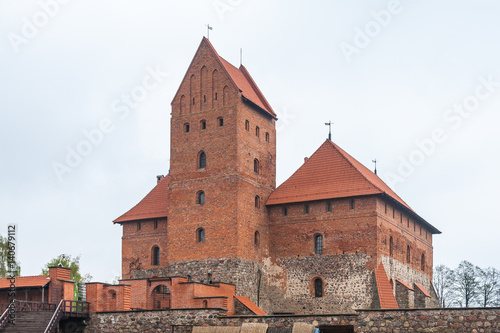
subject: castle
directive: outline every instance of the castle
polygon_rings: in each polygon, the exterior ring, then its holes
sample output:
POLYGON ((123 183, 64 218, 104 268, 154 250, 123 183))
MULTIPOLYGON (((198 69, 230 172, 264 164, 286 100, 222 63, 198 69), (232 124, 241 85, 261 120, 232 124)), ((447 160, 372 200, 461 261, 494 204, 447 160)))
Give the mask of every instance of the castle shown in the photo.
POLYGON ((244 66, 235 67, 219 56, 209 41, 204 37, 172 101, 171 124, 170 170, 168 176, 157 176, 157 185, 134 207, 113 222, 123 227, 122 248, 122 279, 119 286, 87 284, 87 299, 102 299, 95 311, 110 311, 120 309, 149 309, 194 307, 227 308, 233 314, 240 307, 254 314, 264 313, 275 314, 347 313, 357 309, 433 307, 438 305, 432 282, 433 254, 432 237, 440 232, 416 213, 376 175, 331 141, 327 139, 289 179, 276 188, 276 114, 244 66))

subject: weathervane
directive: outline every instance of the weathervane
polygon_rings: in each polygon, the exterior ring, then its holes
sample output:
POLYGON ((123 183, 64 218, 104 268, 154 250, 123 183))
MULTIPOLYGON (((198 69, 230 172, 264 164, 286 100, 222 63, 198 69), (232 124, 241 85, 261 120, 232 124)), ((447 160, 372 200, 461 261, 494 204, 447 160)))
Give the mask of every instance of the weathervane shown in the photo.
POLYGON ((333 124, 330 120, 327 124, 326 122, 325 125, 329 126, 329 134, 328 138, 331 142, 331 125, 333 124))
POLYGON ((374 173, 377 174, 377 160, 376 159, 374 160, 371 161, 375 164, 375 168, 374 173))
POLYGON ((209 31, 214 29, 212 28, 214 27, 212 27, 208 24, 206 25, 207 29, 207 39, 209 39, 209 31))

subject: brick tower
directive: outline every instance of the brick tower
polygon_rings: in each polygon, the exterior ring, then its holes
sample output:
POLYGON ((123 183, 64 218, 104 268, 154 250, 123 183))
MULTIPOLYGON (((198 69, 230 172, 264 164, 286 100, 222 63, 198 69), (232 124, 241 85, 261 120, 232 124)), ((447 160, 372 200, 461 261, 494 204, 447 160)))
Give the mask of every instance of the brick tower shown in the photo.
POLYGON ((115 221, 124 225, 122 270, 124 278, 187 275, 199 280, 215 279, 236 284, 238 293, 251 295, 253 302, 258 303, 261 258, 269 256, 268 214, 264 204, 266 199, 275 188, 276 168, 276 149, 275 114, 244 66, 237 68, 220 57, 207 39, 203 39, 172 102, 171 129, 171 163, 169 176, 158 179, 159 184, 148 196, 148 203, 142 202, 115 221), (128 221, 137 221, 139 217, 142 221, 140 227, 128 225, 128 221), (151 210, 151 203, 156 201, 158 206, 151 210))

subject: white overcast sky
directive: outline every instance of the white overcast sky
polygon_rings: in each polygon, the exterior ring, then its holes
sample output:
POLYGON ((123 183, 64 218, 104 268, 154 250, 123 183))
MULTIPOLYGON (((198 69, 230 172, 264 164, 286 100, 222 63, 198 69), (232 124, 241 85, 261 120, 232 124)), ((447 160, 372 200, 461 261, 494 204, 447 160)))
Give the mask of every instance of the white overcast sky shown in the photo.
POLYGON ((1 216, 0 233, 6 235, 8 223, 18 224, 18 253, 23 275, 37 275, 46 262, 62 253, 81 256, 82 272, 91 274, 95 281, 111 281, 121 273, 121 227, 111 222, 142 199, 156 183, 156 175, 169 173, 170 103, 209 24, 214 26, 209 38, 220 55, 238 67, 240 52, 243 47, 243 62, 278 115, 278 185, 285 180, 327 139, 326 121, 333 120, 333 140, 371 170, 376 157, 380 176, 386 181, 398 175, 394 190, 420 215, 444 233, 434 238, 434 262, 454 267, 462 260, 468 260, 479 266, 500 268, 499 220, 498 216, 500 92, 499 1, 351 1, 235 0, 179 1, 159 0, 135 1, 60 0, 58 9, 52 0, 1 0, 0 5, 0 200, 1 216), (53 169, 54 163, 66 164, 67 151, 85 145, 85 131, 96 130, 104 119, 113 128, 91 147, 92 151, 59 179, 53 169), (149 70, 161 72, 158 85, 128 114, 113 112, 123 96, 139 89, 149 70), (436 143, 429 145, 435 131, 441 132, 436 143), (453 108, 464 104, 462 115, 453 108))

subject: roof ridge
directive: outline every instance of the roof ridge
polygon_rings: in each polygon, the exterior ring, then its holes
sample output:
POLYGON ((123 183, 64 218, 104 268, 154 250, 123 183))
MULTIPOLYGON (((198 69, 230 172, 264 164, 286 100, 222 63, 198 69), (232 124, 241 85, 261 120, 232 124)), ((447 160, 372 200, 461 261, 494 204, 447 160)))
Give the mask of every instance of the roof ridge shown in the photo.
POLYGON ((274 115, 276 119, 276 114, 261 91, 244 65, 240 65, 239 69, 247 79, 249 82, 251 86, 257 94, 257 96, 266 108, 268 108, 270 112, 271 110, 273 117, 274 115))
MULTIPOLYGON (((346 152, 332 141, 328 139, 326 141, 330 143, 333 147, 333 148, 337 149, 342 157, 355 169, 356 169, 363 178, 364 179, 374 187, 382 193, 386 193, 385 192, 372 182, 364 175, 363 171, 353 164, 350 159, 352 159, 355 159, 351 155, 346 152), (350 158, 348 158, 344 155, 348 155, 350 158)), ((362 165, 361 162, 357 162, 362 165)))

